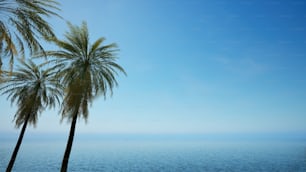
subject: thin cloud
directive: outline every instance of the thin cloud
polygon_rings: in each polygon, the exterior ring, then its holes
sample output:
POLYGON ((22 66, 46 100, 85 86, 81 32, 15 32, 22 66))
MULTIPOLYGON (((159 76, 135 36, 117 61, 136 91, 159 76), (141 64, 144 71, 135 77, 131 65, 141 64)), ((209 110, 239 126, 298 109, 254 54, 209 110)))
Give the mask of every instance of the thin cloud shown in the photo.
POLYGON ((224 69, 229 71, 229 72, 241 74, 246 75, 255 75, 262 74, 268 71, 268 65, 265 64, 258 61, 253 58, 249 57, 239 58, 240 59, 231 58, 224 56, 218 56, 220 57, 215 57, 213 60, 220 65, 222 65, 224 69))

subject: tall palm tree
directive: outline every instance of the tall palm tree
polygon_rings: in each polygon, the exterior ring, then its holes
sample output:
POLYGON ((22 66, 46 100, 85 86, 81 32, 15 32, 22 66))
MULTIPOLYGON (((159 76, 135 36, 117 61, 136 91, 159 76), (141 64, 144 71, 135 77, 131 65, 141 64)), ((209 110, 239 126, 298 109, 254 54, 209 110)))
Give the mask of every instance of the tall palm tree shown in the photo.
POLYGON ((42 51, 43 47, 41 46, 40 41, 43 38, 47 39, 47 38, 55 36, 50 25, 45 19, 45 17, 60 16, 55 12, 59 10, 58 6, 60 4, 54 0, 0 0, 0 71, 2 64, 2 57, 10 57, 10 61, 11 69, 13 63, 14 57, 18 54, 24 57, 25 48, 28 48, 29 52, 33 54, 33 52, 42 51))
POLYGON ((53 68, 43 70, 38 67, 41 67, 33 63, 32 61, 28 60, 27 62, 21 61, 20 62, 22 66, 12 73, 8 78, 4 79, 1 83, 0 91, 2 91, 2 95, 7 94, 9 100, 10 98, 11 103, 16 103, 18 108, 14 119, 17 127, 23 126, 22 127, 18 140, 6 170, 8 172, 12 170, 19 149, 27 126, 29 124, 35 125, 37 122, 38 114, 48 107, 55 107, 56 104, 60 104, 60 99, 62 95, 63 90, 56 77, 57 71, 53 68))
POLYGON ((62 78, 63 85, 65 86, 66 90, 62 106, 62 118, 66 118, 72 122, 64 156, 62 162, 61 171, 66 172, 68 167, 68 163, 74 137, 76 122, 79 117, 83 117, 86 121, 88 117, 88 107, 94 98, 102 94, 105 97, 108 90, 112 94, 113 87, 118 85, 116 78, 119 72, 126 74, 123 68, 116 63, 117 57, 115 53, 118 51, 116 44, 102 45, 106 39, 102 37, 98 39, 91 45, 89 41, 89 35, 86 23, 84 21, 80 27, 68 23, 69 31, 65 33, 65 40, 53 39, 54 43, 59 47, 59 50, 53 51, 46 51, 46 56, 56 57, 53 61, 63 69, 59 74, 62 78))

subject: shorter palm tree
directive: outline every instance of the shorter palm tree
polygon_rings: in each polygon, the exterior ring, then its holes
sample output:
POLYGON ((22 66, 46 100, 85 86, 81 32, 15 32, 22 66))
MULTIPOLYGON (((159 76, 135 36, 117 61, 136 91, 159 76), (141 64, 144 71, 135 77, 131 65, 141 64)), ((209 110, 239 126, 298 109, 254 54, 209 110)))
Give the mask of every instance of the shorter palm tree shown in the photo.
POLYGON ((16 103, 18 108, 14 118, 16 125, 19 128, 22 124, 22 128, 16 145, 6 170, 8 172, 12 170, 19 149, 27 126, 29 124, 36 125, 39 113, 40 113, 48 107, 51 108, 56 106, 56 104, 60 104, 60 100, 62 96, 62 86, 60 85, 56 76, 57 72, 54 68, 46 69, 45 70, 41 69, 41 66, 37 66, 35 63, 30 60, 26 61, 28 62, 20 61, 21 65, 18 69, 9 76, 4 79, 1 83, 0 91, 2 91, 2 95, 7 93, 8 97, 6 98, 10 99, 11 103, 16 103))

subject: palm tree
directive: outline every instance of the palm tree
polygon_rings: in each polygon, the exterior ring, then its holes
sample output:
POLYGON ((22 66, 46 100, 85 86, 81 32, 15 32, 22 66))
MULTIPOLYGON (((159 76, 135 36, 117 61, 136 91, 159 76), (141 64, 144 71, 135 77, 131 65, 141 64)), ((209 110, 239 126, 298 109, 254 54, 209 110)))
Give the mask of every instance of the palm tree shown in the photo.
POLYGON ((16 145, 6 170, 8 172, 12 170, 15 160, 23 138, 26 128, 28 124, 36 125, 38 117, 38 114, 42 112, 46 107, 55 107, 56 104, 60 104, 60 99, 62 95, 62 87, 59 83, 56 77, 57 72, 54 68, 50 69, 43 70, 39 68, 40 66, 35 65, 32 61, 28 60, 27 62, 21 61, 20 62, 22 66, 20 67, 7 78, 2 81, 0 91, 8 95, 8 99, 10 99, 11 103, 16 103, 18 108, 14 118, 16 125, 19 128, 22 124, 22 128, 16 145))
POLYGON ((86 23, 84 21, 80 27, 68 23, 69 31, 65 33, 65 40, 53 39, 54 43, 60 48, 56 51, 47 51, 45 52, 47 56, 56 57, 53 61, 63 69, 59 74, 62 78, 62 82, 66 89, 61 111, 62 113, 62 118, 66 118, 72 122, 64 156, 62 162, 61 171, 66 172, 68 167, 68 163, 74 137, 76 122, 79 117, 83 117, 86 121, 88 117, 88 107, 92 102, 94 98, 102 94, 105 97, 108 90, 112 94, 113 87, 118 85, 116 78, 119 72, 126 74, 123 68, 116 63, 117 58, 115 53, 118 51, 116 44, 102 45, 106 39, 102 37, 98 39, 91 45, 89 41, 89 35, 86 23))
POLYGON ((0 71, 2 64, 2 57, 10 57, 10 64, 12 69, 14 57, 19 54, 24 57, 25 51, 25 46, 31 54, 38 51, 44 50, 39 41, 43 38, 47 39, 47 38, 55 36, 50 25, 43 17, 60 16, 54 12, 59 10, 58 5, 60 4, 54 0, 0 0, 0 71))

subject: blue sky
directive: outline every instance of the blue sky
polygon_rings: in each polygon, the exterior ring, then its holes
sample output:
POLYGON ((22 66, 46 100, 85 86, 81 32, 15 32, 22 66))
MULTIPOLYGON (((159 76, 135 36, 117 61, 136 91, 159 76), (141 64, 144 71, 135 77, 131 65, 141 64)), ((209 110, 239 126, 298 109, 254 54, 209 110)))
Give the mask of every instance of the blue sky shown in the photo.
MULTIPOLYGON (((238 0, 229 1, 215 0, 192 0, 188 1, 166 0, 93 0, 89 2, 78 0, 66 0, 61 2, 62 17, 71 22, 78 25, 83 21, 87 21, 92 41, 102 36, 107 38, 107 43, 116 42, 120 46, 119 62, 127 71, 129 77, 119 76, 119 87, 114 90, 114 95, 106 99, 98 98, 90 108, 90 114, 87 124, 83 120, 79 120, 77 132, 92 133, 226 133, 287 133, 293 132, 306 133, 306 10, 306 2, 299 0, 258 0, 254 1, 238 0)), ((29 127, 30 132, 57 132, 68 133, 69 125, 64 121, 60 123, 60 117, 57 110, 43 112, 36 128, 29 127)), ((12 122, 15 109, 2 95, 0 99, 1 119, 0 132, 19 132, 12 122)), ((67 29, 67 24, 62 20, 53 18, 49 20, 60 38, 67 29)))

